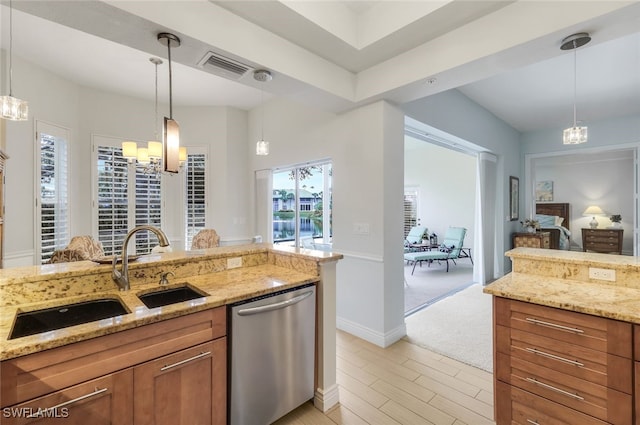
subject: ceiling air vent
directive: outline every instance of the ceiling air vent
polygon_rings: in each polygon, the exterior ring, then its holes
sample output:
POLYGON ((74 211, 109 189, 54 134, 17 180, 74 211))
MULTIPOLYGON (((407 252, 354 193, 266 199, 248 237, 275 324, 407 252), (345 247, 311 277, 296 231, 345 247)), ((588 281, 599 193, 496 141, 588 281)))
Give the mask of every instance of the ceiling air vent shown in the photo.
POLYGON ((234 60, 213 52, 207 52, 207 54, 202 58, 198 64, 200 67, 214 74, 233 79, 240 79, 245 73, 251 69, 250 67, 246 65, 234 60))

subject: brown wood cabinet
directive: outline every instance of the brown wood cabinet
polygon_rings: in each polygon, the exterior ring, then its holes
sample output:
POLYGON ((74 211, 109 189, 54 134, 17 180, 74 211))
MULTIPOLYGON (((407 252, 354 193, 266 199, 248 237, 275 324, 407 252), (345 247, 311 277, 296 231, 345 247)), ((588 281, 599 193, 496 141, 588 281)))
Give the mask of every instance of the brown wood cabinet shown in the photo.
POLYGON ((541 248, 550 249, 550 232, 540 232, 532 233, 524 232, 522 233, 514 233, 512 238, 513 240, 512 242, 513 248, 522 247, 541 248))
POLYGON ((497 425, 544 423, 631 425, 633 420, 633 406, 634 382, 633 378, 632 325, 628 323, 494 296, 494 375, 496 384, 495 405, 495 417, 497 425))
POLYGON ((582 237, 583 251, 592 251, 602 253, 613 253, 622 255, 623 229, 592 229, 582 228, 582 237))
MULTIPOLYGON (((4 423, 27 423, 11 414, 21 407, 44 408, 68 406, 69 423, 143 424, 184 423, 226 424, 226 306, 196 313, 4 361, 0 363, 1 386, 0 399, 4 423), (193 408, 196 402, 201 408, 193 408), (80 400, 74 399, 87 395, 80 400)), ((60 423, 60 419, 43 419, 37 424, 60 423)))

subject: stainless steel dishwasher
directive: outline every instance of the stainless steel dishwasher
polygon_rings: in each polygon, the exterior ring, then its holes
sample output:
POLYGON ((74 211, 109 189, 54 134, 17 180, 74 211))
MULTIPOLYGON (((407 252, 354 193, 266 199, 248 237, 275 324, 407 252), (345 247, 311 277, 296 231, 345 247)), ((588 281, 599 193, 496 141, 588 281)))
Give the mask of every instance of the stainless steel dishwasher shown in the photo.
POLYGON ((231 305, 229 311, 231 328, 229 336, 230 340, 229 367, 230 372, 229 393, 229 419, 231 425, 268 425, 314 397, 315 324, 316 310, 315 284, 309 284, 237 303, 231 305))

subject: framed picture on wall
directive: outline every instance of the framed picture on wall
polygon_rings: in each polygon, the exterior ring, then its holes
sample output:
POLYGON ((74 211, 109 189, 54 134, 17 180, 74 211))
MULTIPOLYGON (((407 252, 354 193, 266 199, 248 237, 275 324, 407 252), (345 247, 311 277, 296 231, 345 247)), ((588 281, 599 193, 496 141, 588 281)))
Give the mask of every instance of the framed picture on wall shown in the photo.
POLYGON ((515 221, 519 219, 519 178, 512 176, 510 176, 509 179, 510 195, 509 199, 510 211, 510 220, 515 221))
POLYGON ((538 181, 536 184, 536 201, 541 202, 549 202, 553 201, 553 181, 538 181))

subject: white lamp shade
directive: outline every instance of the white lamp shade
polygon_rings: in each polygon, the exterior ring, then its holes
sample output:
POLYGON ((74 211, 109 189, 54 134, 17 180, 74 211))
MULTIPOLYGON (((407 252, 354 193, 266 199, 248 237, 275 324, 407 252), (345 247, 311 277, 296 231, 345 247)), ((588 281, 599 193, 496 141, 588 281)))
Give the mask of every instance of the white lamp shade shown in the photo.
POLYGON ((579 144, 587 142, 587 127, 583 126, 579 127, 575 126, 574 127, 568 128, 563 131, 563 144, 579 144))
POLYGON ((181 164, 187 161, 187 151, 186 147, 180 147, 179 150, 179 160, 181 164))
POLYGON ((157 141, 149 141, 147 145, 148 146, 148 150, 149 158, 154 159, 160 159, 162 156, 162 143, 157 141))
POLYGON ((260 156, 268 155, 269 153, 269 142, 262 140, 261 140, 257 142, 256 147, 256 155, 262 155, 260 156))
POLYGON ((164 120, 164 153, 163 157, 164 161, 164 171, 172 173, 179 173, 179 126, 176 120, 165 117, 164 120))
POLYGON ((10 96, 0 96, 0 113, 2 118, 14 121, 24 121, 28 119, 28 103, 20 99, 10 96))
POLYGON ((136 159, 137 155, 137 143, 135 142, 129 141, 126 141, 122 142, 122 154, 124 158, 131 159, 136 159))
POLYGON ((144 164, 149 164, 150 162, 149 153, 148 148, 139 148, 137 151, 137 159, 139 163, 144 164))
POLYGON ((598 206, 593 205, 588 207, 587 208, 583 213, 583 216, 601 216, 605 215, 604 211, 598 206))

